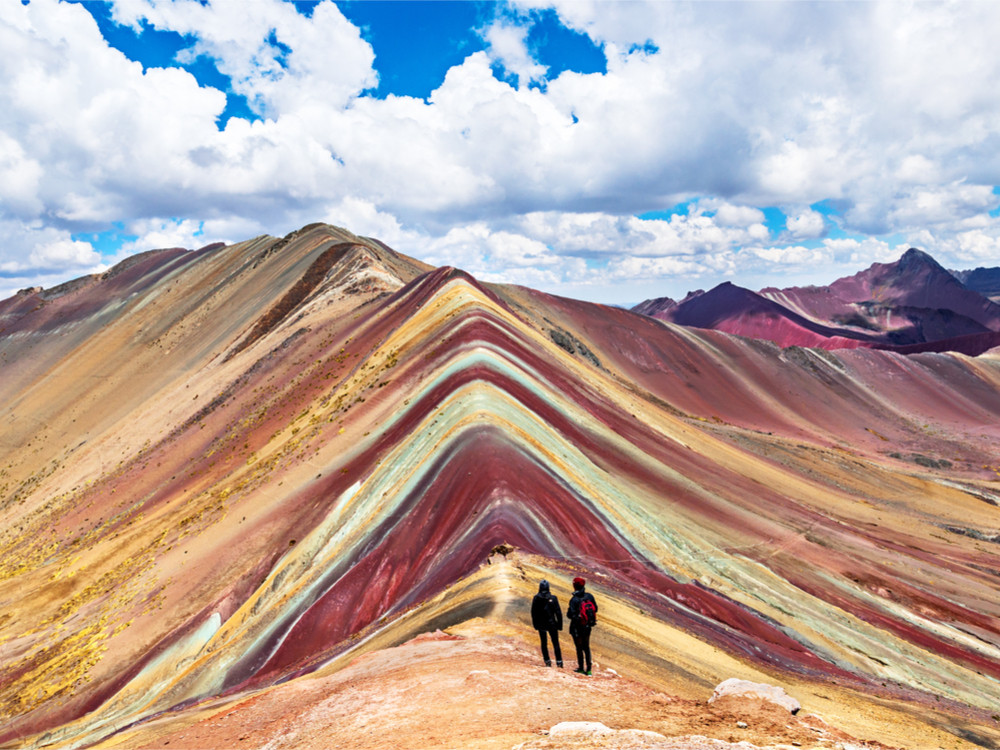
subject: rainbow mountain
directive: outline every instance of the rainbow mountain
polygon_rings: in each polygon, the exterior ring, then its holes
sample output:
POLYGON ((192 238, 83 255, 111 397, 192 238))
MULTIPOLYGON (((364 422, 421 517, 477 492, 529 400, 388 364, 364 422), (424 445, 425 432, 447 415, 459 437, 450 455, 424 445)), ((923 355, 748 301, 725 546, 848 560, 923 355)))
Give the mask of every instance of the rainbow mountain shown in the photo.
POLYGON ((685 696, 739 673, 787 685, 848 727, 858 718, 837 701, 878 712, 888 745, 907 731, 944 732, 963 747, 1000 741, 1000 356, 790 347, 667 323, 617 308, 560 298, 526 288, 482 283, 456 268, 434 268, 337 227, 311 225, 280 239, 266 236, 234 245, 145 253, 97 275, 49 290, 27 289, 0 305, 0 747, 126 745, 166 717, 206 711, 342 665, 359 654, 485 616, 531 631, 526 607, 538 579, 585 576, 601 600, 603 644, 650 682, 685 696), (520 555, 519 576, 509 576, 497 555, 520 555))

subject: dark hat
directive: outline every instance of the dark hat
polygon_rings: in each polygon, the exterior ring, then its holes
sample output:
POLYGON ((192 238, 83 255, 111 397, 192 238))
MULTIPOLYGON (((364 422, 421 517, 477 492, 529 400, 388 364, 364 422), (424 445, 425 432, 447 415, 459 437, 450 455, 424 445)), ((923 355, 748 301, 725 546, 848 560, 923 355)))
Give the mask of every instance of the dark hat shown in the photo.
POLYGON ((573 585, 574 589, 580 589, 584 588, 586 581, 581 577, 577 577, 573 579, 573 585))
POLYGON ((546 580, 541 580, 539 584, 539 593, 548 593, 550 589, 550 583, 546 580))

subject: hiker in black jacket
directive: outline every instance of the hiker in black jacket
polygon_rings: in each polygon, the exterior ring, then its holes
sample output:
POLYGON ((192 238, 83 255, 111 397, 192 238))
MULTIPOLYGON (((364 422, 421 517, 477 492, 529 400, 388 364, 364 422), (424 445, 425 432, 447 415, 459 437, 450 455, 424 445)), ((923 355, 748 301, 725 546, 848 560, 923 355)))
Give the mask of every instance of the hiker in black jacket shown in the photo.
POLYGON ((593 596, 585 591, 585 579, 578 577, 573 580, 574 592, 570 600, 567 612, 567 617, 570 622, 569 632, 573 639, 576 648, 578 667, 575 671, 582 674, 592 675, 592 662, 590 646, 590 638, 591 630, 596 623, 597 604, 593 596))
POLYGON ((558 667, 563 668, 563 663, 558 636, 558 632, 562 629, 562 614, 556 597, 550 593, 550 587, 548 581, 542 580, 539 585, 539 591, 533 598, 531 612, 533 627, 539 632, 541 651, 546 666, 551 666, 547 644, 547 635, 551 637, 554 653, 558 667))

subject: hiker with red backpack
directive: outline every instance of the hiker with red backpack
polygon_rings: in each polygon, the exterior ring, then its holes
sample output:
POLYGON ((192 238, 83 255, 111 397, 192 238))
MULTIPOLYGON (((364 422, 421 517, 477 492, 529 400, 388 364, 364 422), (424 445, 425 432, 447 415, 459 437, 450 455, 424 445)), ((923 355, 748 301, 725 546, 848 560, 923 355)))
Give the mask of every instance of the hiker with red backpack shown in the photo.
POLYGON ((544 662, 547 667, 551 666, 547 644, 547 636, 551 637, 554 653, 558 667, 562 669, 563 665, 558 633, 562 628, 562 614, 556 597, 551 594, 549 582, 543 579, 539 585, 539 591, 533 598, 531 610, 533 627, 539 632, 541 650, 544 662))
POLYGON ((591 630, 596 624, 597 605, 593 595, 585 591, 585 579, 578 577, 573 580, 574 592, 570 600, 567 612, 567 617, 570 622, 569 632, 573 639, 576 648, 578 667, 575 671, 582 674, 592 675, 592 662, 590 646, 590 638, 591 630))

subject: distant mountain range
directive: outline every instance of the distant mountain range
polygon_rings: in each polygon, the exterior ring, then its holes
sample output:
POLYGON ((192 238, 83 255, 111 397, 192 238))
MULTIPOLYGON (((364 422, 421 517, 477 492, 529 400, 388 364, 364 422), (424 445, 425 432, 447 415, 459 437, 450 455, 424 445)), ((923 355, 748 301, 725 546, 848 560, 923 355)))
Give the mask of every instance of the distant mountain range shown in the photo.
POLYGON ((755 292, 726 282, 708 291, 695 291, 678 303, 666 298, 648 300, 634 307, 632 311, 685 326, 712 329, 746 337, 770 340, 784 347, 793 345, 826 349, 861 348, 887 349, 910 353, 922 351, 953 351, 975 356, 1000 344, 1000 304, 989 298, 1000 293, 1000 268, 980 268, 973 271, 948 272, 929 255, 911 247, 894 263, 876 263, 853 276, 842 278, 827 286, 768 288, 755 292))
POLYGON ((950 271, 966 288, 988 297, 995 302, 1000 302, 1000 267, 986 268, 980 267, 972 270, 956 271, 950 271))

